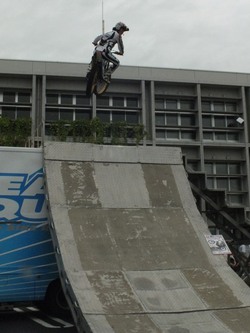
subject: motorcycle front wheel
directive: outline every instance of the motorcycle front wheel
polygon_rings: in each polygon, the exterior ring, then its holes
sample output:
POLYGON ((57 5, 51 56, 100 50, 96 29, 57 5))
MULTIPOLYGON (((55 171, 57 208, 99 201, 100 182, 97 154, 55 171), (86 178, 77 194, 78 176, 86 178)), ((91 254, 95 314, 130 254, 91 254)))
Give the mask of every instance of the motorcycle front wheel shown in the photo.
POLYGON ((94 88, 94 93, 97 95, 102 95, 107 89, 109 85, 110 84, 102 79, 99 80, 98 79, 94 88))

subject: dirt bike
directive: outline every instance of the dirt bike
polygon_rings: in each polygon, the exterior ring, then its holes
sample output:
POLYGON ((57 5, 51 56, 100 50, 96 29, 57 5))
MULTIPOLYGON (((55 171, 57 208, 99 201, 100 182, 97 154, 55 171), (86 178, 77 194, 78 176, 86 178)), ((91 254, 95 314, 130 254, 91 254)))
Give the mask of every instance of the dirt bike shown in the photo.
MULTIPOLYGON (((86 77, 87 80, 86 93, 87 96, 91 96, 93 93, 97 95, 102 95, 107 89, 110 83, 111 79, 111 63, 107 60, 102 57, 100 52, 95 52, 92 58, 91 65, 90 63, 91 68, 86 77)), ((119 53, 115 52, 113 53, 117 54, 119 53)))

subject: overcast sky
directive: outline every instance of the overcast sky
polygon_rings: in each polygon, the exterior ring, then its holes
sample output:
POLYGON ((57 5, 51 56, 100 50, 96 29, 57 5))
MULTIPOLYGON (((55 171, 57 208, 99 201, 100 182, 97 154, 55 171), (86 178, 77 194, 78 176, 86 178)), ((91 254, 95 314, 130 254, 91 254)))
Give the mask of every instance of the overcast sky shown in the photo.
POLYGON ((119 58, 122 65, 213 70, 250 73, 250 0, 86 0, 0 0, 0 38, 1 42, 0 53, 0 59, 17 59, 89 63, 93 51, 92 40, 102 32, 102 12, 105 20, 105 31, 110 31, 116 22, 124 21, 131 30, 123 35, 125 50, 124 56, 119 58))

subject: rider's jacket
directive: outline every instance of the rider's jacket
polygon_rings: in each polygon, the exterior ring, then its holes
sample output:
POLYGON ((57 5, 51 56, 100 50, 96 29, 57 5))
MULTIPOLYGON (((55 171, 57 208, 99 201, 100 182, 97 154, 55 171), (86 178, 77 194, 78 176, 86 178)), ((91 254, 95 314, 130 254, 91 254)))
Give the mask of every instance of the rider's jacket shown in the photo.
POLYGON ((106 51, 110 52, 116 43, 117 44, 119 52, 123 54, 124 52, 124 47, 122 39, 118 32, 114 30, 98 36, 94 39, 93 44, 97 45, 96 49, 98 51, 106 51), (97 46, 98 41, 99 43, 97 46))

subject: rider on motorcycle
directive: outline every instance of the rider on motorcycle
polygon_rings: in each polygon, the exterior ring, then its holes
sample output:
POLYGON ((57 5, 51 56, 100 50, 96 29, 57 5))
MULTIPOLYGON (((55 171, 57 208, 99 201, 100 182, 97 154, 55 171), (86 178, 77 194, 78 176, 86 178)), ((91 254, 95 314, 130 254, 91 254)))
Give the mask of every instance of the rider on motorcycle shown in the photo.
POLYGON ((124 53, 124 48, 123 44, 122 35, 125 31, 129 31, 129 28, 122 22, 118 22, 112 30, 112 31, 102 34, 98 36, 94 39, 93 44, 96 46, 95 51, 99 55, 113 64, 111 68, 111 74, 118 68, 120 63, 118 59, 114 56, 114 53, 111 52, 113 48, 117 43, 119 52, 115 52, 115 54, 121 55, 125 54, 124 53))

